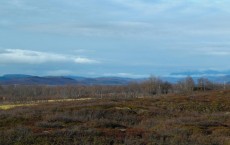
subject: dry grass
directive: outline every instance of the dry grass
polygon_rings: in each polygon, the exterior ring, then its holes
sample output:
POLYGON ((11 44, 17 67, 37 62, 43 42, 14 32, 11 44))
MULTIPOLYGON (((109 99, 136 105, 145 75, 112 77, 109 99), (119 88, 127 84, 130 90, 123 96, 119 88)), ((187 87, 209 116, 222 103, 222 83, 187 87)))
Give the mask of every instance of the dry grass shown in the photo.
POLYGON ((38 104, 3 104, 5 105, 0 105, 0 110, 5 110, 12 109, 17 107, 21 107, 24 106, 22 107, 29 106, 33 106, 38 104))
POLYGON ((34 144, 57 144, 64 145, 89 144, 134 145, 169 145, 228 145, 230 140, 230 91, 214 91, 212 92, 198 92, 191 95, 173 95, 151 98, 119 99, 86 99, 82 100, 54 101, 39 103, 37 105, 24 107, 12 108, 8 110, 0 110, 0 144, 17 144, 21 145, 34 144))
POLYGON ((37 105, 39 104, 49 102, 47 103, 62 102, 66 102, 75 101, 79 101, 90 100, 94 98, 80 98, 78 99, 61 99, 45 100, 41 100, 28 102, 20 104, 21 103, 17 104, 4 104, 0 105, 0 110, 5 110, 12 109, 18 107, 25 107, 37 105))

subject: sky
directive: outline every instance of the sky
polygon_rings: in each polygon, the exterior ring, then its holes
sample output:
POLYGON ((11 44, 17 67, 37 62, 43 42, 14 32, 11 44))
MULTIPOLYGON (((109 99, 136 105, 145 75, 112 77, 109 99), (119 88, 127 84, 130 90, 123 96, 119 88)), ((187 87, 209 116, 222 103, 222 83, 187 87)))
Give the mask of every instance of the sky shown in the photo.
POLYGON ((134 77, 132 78, 145 77, 152 75, 163 76, 176 72, 203 70, 229 70, 230 52, 230 0, 38 0, 0 0, 0 75, 7 74, 26 74, 44 76, 57 76, 68 75, 94 77, 105 76, 134 77))

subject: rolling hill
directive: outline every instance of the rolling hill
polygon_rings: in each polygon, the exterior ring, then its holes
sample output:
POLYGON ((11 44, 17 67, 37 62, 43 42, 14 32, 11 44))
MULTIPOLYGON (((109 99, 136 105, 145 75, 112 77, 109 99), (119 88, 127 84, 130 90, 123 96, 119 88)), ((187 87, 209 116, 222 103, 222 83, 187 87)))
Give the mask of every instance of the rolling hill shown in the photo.
POLYGON ((43 76, 45 77, 27 75, 19 74, 9 74, 0 77, 0 84, 3 85, 12 85, 16 84, 21 85, 79 85, 77 84, 82 85, 124 85, 137 80, 129 78, 111 77, 105 77, 91 78, 72 76, 43 76))

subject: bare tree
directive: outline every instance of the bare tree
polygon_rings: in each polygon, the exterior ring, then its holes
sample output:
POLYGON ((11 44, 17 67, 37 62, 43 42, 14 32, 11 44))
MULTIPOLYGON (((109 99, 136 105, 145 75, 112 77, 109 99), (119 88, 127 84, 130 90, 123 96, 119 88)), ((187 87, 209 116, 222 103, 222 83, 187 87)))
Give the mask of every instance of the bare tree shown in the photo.
POLYGON ((214 84, 206 78, 199 78, 198 81, 198 87, 199 89, 204 91, 209 90, 213 90, 214 88, 214 84))
POLYGON ((189 93, 193 92, 195 85, 195 83, 192 77, 189 76, 184 79, 178 82, 178 84, 180 91, 185 93, 189 93))
POLYGON ((161 91, 163 94, 168 94, 169 92, 172 88, 172 84, 166 81, 167 82, 163 82, 162 84, 161 91))

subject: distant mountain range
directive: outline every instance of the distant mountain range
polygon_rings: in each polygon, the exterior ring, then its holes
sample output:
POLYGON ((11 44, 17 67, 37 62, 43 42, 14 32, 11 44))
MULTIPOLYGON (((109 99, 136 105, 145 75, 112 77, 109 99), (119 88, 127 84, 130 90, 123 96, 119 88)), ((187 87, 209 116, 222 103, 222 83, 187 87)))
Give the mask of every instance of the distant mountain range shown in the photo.
POLYGON ((204 70, 202 71, 193 71, 179 72, 171 73, 170 76, 197 76, 195 77, 202 76, 223 76, 230 75, 230 70, 219 71, 217 70, 204 70))
POLYGON ((0 84, 3 85, 10 85, 14 84, 27 85, 124 85, 134 81, 140 81, 140 79, 123 78, 117 77, 104 77, 92 78, 73 76, 48 76, 42 77, 29 75, 17 74, 11 74, 9 75, 5 75, 0 77, 0 84))
MULTIPOLYGON (((132 82, 141 82, 147 79, 149 78, 140 78, 136 79, 132 78, 114 77, 100 77, 94 78, 75 76, 42 76, 44 77, 38 76, 19 74, 8 74, 6 75, 0 76, 0 85, 11 85, 15 84, 24 85, 126 85, 132 82)), ((175 83, 184 78, 187 76, 191 76, 196 81, 201 77, 208 78, 210 81, 218 83, 230 83, 230 75, 218 75, 218 73, 214 71, 209 71, 209 73, 205 72, 199 72, 199 76, 197 72, 174 73, 169 76, 165 77, 160 77, 160 79, 173 83, 175 83), (212 74, 216 73, 216 75, 212 74), (212 75, 209 74, 211 73, 212 75)))
POLYGON ((182 78, 188 76, 192 76, 195 81, 199 78, 204 77, 202 78, 206 78, 213 82, 220 83, 230 83, 230 70, 219 71, 217 70, 204 70, 202 71, 193 71, 181 72, 171 73, 169 78, 182 78))

